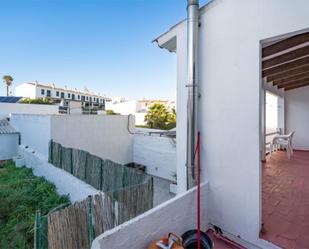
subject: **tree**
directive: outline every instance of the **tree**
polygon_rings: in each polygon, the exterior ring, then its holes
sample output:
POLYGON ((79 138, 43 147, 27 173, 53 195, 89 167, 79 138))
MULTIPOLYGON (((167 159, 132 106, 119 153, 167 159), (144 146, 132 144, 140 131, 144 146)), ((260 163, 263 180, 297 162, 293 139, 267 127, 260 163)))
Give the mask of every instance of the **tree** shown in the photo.
POLYGON ((3 78, 4 84, 6 85, 7 95, 8 97, 9 95, 9 88, 12 84, 13 80, 14 80, 12 76, 8 75, 4 75, 3 78))
POLYGON ((176 127, 176 111, 174 107, 172 110, 172 112, 168 113, 166 128, 168 129, 172 129, 176 127))
POLYGON ((156 103, 149 107, 149 109, 148 112, 145 117, 145 120, 150 128, 161 129, 167 129, 168 119, 169 113, 166 108, 165 105, 156 103))
POLYGON ((106 115, 118 115, 120 114, 116 113, 112 110, 106 110, 106 115))

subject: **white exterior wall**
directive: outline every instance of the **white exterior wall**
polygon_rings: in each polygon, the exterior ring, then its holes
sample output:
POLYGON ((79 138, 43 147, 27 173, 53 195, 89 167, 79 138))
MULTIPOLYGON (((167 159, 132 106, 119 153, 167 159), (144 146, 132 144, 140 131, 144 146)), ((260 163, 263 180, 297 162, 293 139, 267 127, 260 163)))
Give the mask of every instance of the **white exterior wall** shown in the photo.
POLYGON ((174 181, 175 180, 174 175, 176 172, 176 143, 171 138, 155 136, 151 136, 143 134, 134 134, 134 145, 133 162, 147 166, 147 173, 151 175, 157 176, 162 178, 174 181))
POLYGON ((138 101, 134 100, 130 101, 128 101, 116 103, 108 102, 106 104, 106 110, 112 110, 117 113, 124 115, 132 114, 138 111, 139 109, 139 105, 138 101))
POLYGON ((18 143, 18 134, 14 133, 15 134, 0 134, 0 160, 8 160, 14 158, 12 157, 17 155, 18 143))
POLYGON ((131 114, 135 116, 135 124, 138 125, 145 125, 145 121, 144 120, 146 113, 144 112, 138 112, 142 109, 142 105, 139 101, 133 100, 131 101, 120 102, 118 103, 106 102, 106 110, 112 110, 116 113, 118 113, 122 115, 127 115, 131 114))
POLYGON ((47 160, 48 154, 49 142, 51 138, 51 115, 39 115, 17 114, 13 114, 11 117, 10 123, 16 130, 20 132, 21 136, 21 143, 22 145, 31 147, 34 151, 47 160))
MULTIPOLYGON (((29 146, 47 160, 48 156, 49 141, 52 139, 64 146, 85 150, 104 159, 108 159, 123 164, 133 162, 133 135, 128 132, 127 128, 128 116, 84 115, 35 115, 13 114, 11 118, 11 124, 15 129, 21 133, 21 144, 29 146)), ((130 117, 130 130, 134 132, 134 119, 130 117)))
POLYGON ((59 107, 55 105, 49 105, 33 104, 29 104, 11 103, 0 103, 0 117, 9 117, 11 113, 18 114, 16 113, 23 114, 57 114, 58 112, 59 107))
MULTIPOLYGON (((150 210, 145 213, 106 232, 99 236, 93 241, 91 249, 111 249, 134 248, 138 249, 147 248, 152 241, 157 240, 166 235, 170 232, 174 232, 180 235, 189 230, 196 228, 196 218, 197 214, 196 206, 192 204, 196 202, 196 188, 189 191, 170 200, 150 210)), ((204 231, 207 227, 208 221, 208 214, 207 205, 203 205, 201 208, 201 214, 203 218, 201 221, 201 226, 204 231)), ((205 200, 208 193, 208 184, 204 183, 201 187, 202 192, 201 199, 205 200)))
POLYGON ((295 132, 293 143, 295 149, 304 150, 309 150, 309 134, 308 130, 309 126, 309 86, 300 88, 286 92, 285 97, 285 103, 286 111, 285 115, 286 119, 286 134, 292 131, 296 131, 295 132))
POLYGON ((24 83, 17 86, 16 85, 15 92, 15 96, 23 97, 28 98, 34 99, 39 98, 43 98, 48 97, 46 93, 48 89, 51 93, 50 97, 53 98, 57 99, 61 99, 61 92, 65 93, 64 94, 64 98, 67 99, 72 99, 72 94, 76 95, 74 100, 79 101, 81 101, 81 96, 85 96, 88 99, 83 102, 89 102, 89 98, 92 97, 92 102, 94 102, 94 97, 96 103, 96 99, 99 99, 99 103, 103 103, 105 98, 105 97, 92 94, 87 92, 75 91, 71 89, 61 89, 56 87, 54 88, 50 86, 43 86, 39 84, 38 85, 26 83, 24 83), (44 90, 44 94, 40 93, 43 88, 44 90), (57 96, 56 92, 59 92, 59 96, 57 96), (68 94, 70 94, 70 97, 68 97, 68 94), (77 98, 79 94, 80 98, 77 98))
MULTIPOLYGON (((201 97, 199 103, 199 121, 201 133, 202 171, 203 179, 209 179, 210 192, 208 201, 210 216, 210 222, 237 236, 256 245, 262 243, 259 239, 260 223, 261 219, 260 174, 261 167, 260 160, 260 90, 261 86, 260 73, 260 40, 308 28, 309 24, 309 2, 305 0, 292 1, 268 0, 254 0, 250 1, 242 0, 217 0, 208 5, 201 17, 201 25, 199 39, 199 77, 201 97)), ((185 176, 186 148, 186 112, 187 90, 185 86, 187 82, 186 67, 186 23, 182 22, 171 31, 177 33, 177 111, 177 164, 179 189, 185 190, 186 182, 185 176)))
MULTIPOLYGON (((74 148, 85 150, 104 159, 108 159, 123 164, 129 163, 133 162, 133 135, 128 132, 127 128, 128 120, 128 116, 112 115, 59 115, 55 116, 52 116, 51 133, 51 138, 64 146, 74 148)), ((134 118, 130 117, 130 130, 134 132, 134 118)))
POLYGON ((36 89, 34 85, 31 85, 24 83, 15 87, 15 96, 28 98, 35 99, 36 97, 36 89))

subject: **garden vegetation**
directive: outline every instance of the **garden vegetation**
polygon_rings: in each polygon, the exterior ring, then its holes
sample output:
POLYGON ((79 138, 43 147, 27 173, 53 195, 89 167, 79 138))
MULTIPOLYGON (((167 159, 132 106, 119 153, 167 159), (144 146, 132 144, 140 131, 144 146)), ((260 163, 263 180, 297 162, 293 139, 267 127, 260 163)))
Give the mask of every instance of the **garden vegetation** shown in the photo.
POLYGON ((69 198, 66 196, 59 196, 56 192, 55 186, 47 181, 42 177, 33 176, 32 170, 24 167, 18 169, 13 162, 8 161, 0 166, 0 249, 28 249, 33 248, 34 226, 35 214, 36 210, 40 210, 42 215, 44 215, 54 208, 65 203, 69 203, 69 198))

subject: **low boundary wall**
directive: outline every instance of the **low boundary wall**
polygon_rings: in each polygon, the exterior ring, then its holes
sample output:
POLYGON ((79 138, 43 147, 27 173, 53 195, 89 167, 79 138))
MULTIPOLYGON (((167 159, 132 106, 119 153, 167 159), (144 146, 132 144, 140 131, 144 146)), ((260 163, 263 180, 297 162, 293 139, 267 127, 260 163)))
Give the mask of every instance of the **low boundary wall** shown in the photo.
MULTIPOLYGON (((186 231, 196 228, 196 219, 197 215, 196 210, 196 188, 194 188, 182 194, 181 194, 170 200, 150 210, 143 214, 108 231, 96 238, 92 244, 91 249, 102 249, 111 248, 115 249, 132 248, 147 248, 152 241, 160 238, 170 232, 174 232, 181 235, 186 231)), ((208 223, 207 203, 208 187, 208 182, 202 184, 201 189, 201 198, 202 202, 201 213, 202 220, 201 221, 201 226, 203 230, 206 230, 208 223)))
POLYGON ((134 135, 133 160, 134 162, 140 164, 145 165, 148 174, 160 177, 172 181, 176 181, 176 142, 172 138, 160 136, 155 135, 151 136, 145 133, 137 133, 134 135))

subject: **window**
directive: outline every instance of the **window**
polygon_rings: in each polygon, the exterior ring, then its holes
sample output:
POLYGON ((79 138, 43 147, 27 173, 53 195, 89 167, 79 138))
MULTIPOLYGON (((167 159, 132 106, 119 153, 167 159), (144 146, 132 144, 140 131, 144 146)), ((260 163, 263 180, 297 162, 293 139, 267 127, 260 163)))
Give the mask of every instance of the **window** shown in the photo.
POLYGON ((68 94, 68 98, 71 98, 71 94, 69 92, 68 94))
POLYGON ((72 94, 72 98, 74 101, 75 98, 75 94, 72 94))
POLYGON ((59 91, 56 91, 56 96, 59 97, 59 91))
POLYGON ((80 100, 80 95, 76 96, 78 97, 78 100, 80 100))
POLYGON ((85 96, 81 96, 81 100, 84 101, 85 101, 85 96))
POLYGON ((46 92, 47 97, 51 97, 51 92, 52 91, 48 90, 46 92))
POLYGON ((86 100, 88 101, 88 96, 86 96, 86 100))
POLYGON ((45 95, 45 90, 43 89, 41 89, 41 95, 45 95))
POLYGON ((61 98, 64 98, 64 92, 61 92, 61 98))

